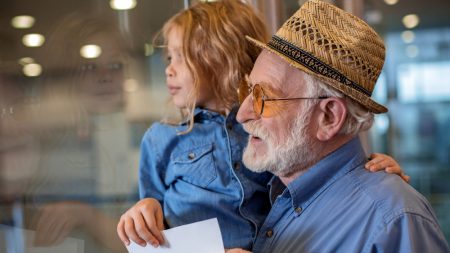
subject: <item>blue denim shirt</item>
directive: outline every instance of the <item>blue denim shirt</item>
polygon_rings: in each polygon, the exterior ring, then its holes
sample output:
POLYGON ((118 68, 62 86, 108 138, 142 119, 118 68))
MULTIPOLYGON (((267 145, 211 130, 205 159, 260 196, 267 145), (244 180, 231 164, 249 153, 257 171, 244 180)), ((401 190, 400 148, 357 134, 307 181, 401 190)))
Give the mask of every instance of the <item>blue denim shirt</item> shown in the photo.
POLYGON ((298 178, 285 187, 277 177, 270 182, 270 194, 274 204, 255 242, 253 253, 267 252, 285 253, 290 252, 432 252, 449 252, 448 246, 431 207, 425 198, 397 176, 382 172, 372 173, 363 168, 367 159, 357 137, 326 157, 298 178))
POLYGON ((144 135, 141 146, 141 156, 139 172, 139 189, 141 198, 151 197, 159 200, 162 205, 166 224, 170 227, 174 227, 211 218, 217 217, 220 226, 225 248, 240 247, 246 249, 251 249, 255 237, 270 208, 267 185, 272 176, 268 173, 259 174, 249 171, 242 163, 242 153, 248 140, 248 136, 239 123, 235 119, 237 108, 231 111, 227 118, 217 113, 197 108, 194 114, 195 125, 190 133, 183 135, 177 135, 178 132, 186 129, 186 124, 173 126, 157 123, 152 126, 144 135))

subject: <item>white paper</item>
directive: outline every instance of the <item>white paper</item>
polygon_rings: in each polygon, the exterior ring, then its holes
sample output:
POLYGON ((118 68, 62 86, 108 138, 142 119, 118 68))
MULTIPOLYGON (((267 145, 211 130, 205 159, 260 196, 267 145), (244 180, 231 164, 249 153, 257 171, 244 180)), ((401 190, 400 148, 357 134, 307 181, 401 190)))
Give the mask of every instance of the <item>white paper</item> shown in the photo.
POLYGON ((131 241, 130 245, 127 248, 129 253, 157 253, 161 252, 168 253, 185 253, 189 252, 202 253, 224 253, 224 247, 218 222, 216 218, 211 219, 189 224, 162 231, 165 239, 166 243, 156 248, 151 245, 143 247, 131 241))

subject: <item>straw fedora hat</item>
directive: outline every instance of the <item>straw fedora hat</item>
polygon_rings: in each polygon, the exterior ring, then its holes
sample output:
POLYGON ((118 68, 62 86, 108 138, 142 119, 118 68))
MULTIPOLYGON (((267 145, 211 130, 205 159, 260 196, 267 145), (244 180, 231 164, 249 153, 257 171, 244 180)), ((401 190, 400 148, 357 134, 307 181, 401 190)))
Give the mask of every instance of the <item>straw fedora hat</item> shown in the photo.
POLYGON ((260 47, 276 54, 295 67, 315 76, 360 104, 373 113, 382 113, 387 112, 387 108, 377 103, 370 98, 384 63, 385 51, 384 43, 380 36, 361 19, 330 4, 317 0, 310 0, 301 6, 297 12, 287 20, 267 44, 266 44, 247 36, 250 41, 260 47))

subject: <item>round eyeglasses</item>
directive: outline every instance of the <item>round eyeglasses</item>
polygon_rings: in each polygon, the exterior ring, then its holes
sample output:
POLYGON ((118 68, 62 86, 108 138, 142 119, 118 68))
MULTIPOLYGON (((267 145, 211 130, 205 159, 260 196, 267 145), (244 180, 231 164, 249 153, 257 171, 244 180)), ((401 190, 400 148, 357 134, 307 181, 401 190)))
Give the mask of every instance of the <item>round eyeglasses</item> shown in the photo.
POLYGON ((279 107, 275 105, 267 102, 286 101, 292 100, 313 99, 324 99, 329 98, 328 96, 310 97, 304 97, 282 98, 270 98, 266 96, 263 89, 259 84, 255 84, 250 90, 244 87, 240 87, 239 91, 239 95, 240 103, 242 103, 249 94, 250 92, 252 95, 253 109, 258 116, 266 117, 271 117, 275 115, 279 111, 279 107))

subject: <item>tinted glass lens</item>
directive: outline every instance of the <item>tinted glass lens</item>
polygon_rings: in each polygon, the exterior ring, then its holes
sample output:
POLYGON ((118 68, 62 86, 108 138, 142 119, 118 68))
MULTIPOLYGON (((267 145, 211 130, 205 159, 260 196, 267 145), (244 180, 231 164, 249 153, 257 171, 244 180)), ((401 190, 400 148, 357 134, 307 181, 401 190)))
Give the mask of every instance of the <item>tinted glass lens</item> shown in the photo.
POLYGON ((261 88, 258 84, 255 84, 253 88, 253 107, 256 114, 260 115, 262 114, 263 106, 263 102, 262 98, 263 96, 263 92, 261 88))
POLYGON ((239 104, 242 104, 246 98, 249 94, 250 92, 250 88, 247 82, 246 81, 242 81, 239 86, 238 90, 238 94, 239 104))

